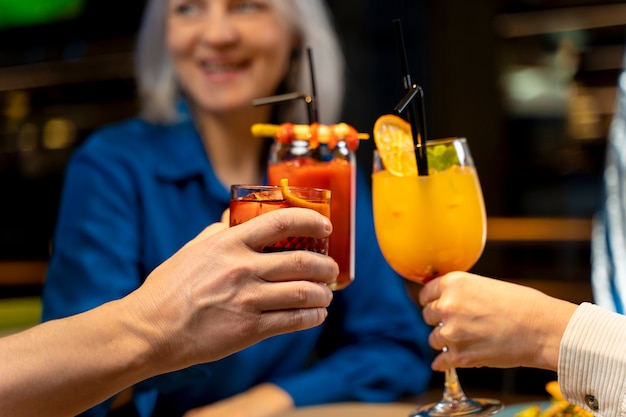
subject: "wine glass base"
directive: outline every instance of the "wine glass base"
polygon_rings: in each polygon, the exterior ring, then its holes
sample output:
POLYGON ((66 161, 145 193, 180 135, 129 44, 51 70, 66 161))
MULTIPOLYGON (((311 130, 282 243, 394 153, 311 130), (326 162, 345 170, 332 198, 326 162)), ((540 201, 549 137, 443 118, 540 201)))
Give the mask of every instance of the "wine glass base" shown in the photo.
POLYGON ((457 417, 462 416, 481 417, 485 417, 493 415, 501 411, 504 407, 503 403, 495 399, 474 398, 461 401, 444 402, 442 401, 422 407, 408 417, 457 417))

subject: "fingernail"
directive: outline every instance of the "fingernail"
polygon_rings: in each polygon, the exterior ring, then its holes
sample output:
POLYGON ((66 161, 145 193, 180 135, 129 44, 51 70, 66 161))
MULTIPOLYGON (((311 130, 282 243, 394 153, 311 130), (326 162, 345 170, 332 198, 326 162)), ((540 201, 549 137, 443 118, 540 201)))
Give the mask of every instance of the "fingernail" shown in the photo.
POLYGON ((324 230, 327 232, 331 232, 332 230, 332 225, 331 221, 327 218, 325 216, 324 221, 324 230))

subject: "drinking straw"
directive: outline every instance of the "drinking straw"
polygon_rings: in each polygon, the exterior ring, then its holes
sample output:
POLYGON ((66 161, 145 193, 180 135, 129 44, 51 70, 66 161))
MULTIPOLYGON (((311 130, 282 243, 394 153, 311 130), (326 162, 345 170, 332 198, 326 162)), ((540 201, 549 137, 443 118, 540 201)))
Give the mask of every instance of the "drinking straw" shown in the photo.
POLYGON ((312 92, 312 95, 308 95, 302 92, 295 92, 277 95, 263 98, 255 99, 252 101, 252 105, 256 106, 272 104, 301 99, 303 99, 307 105, 309 124, 312 124, 318 122, 317 102, 317 97, 311 47, 307 49, 310 72, 312 92))
POLYGON ((428 175, 428 165, 426 153, 426 143, 427 139, 425 123, 425 117, 423 97, 423 91, 421 87, 412 83, 409 68, 405 44, 400 19, 394 19, 393 21, 396 43, 400 59, 401 68, 403 76, 402 80, 404 89, 406 93, 404 97, 394 110, 399 114, 403 110, 408 107, 408 118, 411 125, 412 132, 415 149, 418 172, 419 175, 428 175), (413 100, 418 93, 420 100, 413 100))
POLYGON ((312 48, 308 47, 307 52, 309 66, 310 80, 311 84, 312 100, 309 106, 310 117, 315 123, 319 120, 318 116, 317 103, 317 94, 315 78, 315 74, 313 60, 313 55, 312 48))
POLYGON ((309 124, 311 124, 317 120, 315 114, 313 107, 313 101, 314 101, 312 97, 302 92, 293 92, 289 93, 266 97, 252 100, 252 105, 257 106, 273 104, 301 99, 307 104, 308 112, 309 124))
POLYGON ((400 102, 395 106, 393 110, 395 114, 399 116, 403 113, 407 106, 411 103, 415 96, 419 91, 416 85, 413 85, 407 92, 400 102))

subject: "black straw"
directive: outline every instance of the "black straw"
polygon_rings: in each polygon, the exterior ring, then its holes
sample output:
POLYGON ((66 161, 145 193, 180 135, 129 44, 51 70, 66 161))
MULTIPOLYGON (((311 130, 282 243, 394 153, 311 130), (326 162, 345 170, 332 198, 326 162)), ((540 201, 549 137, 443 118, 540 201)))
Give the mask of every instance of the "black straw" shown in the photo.
POLYGON ((317 91, 316 87, 312 48, 307 48, 307 53, 309 65, 310 79, 311 84, 312 100, 309 106, 310 117, 309 117, 312 122, 318 122, 317 96, 317 91))
POLYGON ((406 93, 404 97, 394 110, 398 115, 408 106, 408 117, 412 132, 415 149, 418 172, 419 175, 428 175, 428 165, 426 153, 426 144, 427 138, 425 124, 425 115, 423 99, 423 91, 421 87, 411 82, 411 79, 401 23, 400 19, 393 19, 395 37, 401 64, 403 87, 406 93), (418 93, 420 100, 413 100, 418 93))
POLYGON ((400 102, 395 106, 393 110, 395 114, 399 116, 403 113, 406 108, 412 101, 417 94, 419 90, 415 85, 410 88, 400 102))
POLYGON ((305 93, 299 92, 293 92, 289 93, 256 99, 252 100, 252 105, 255 106, 274 104, 282 102, 295 100, 299 99, 303 99, 307 103, 311 102, 313 99, 305 93))
POLYGON ((294 92, 256 99, 252 100, 252 105, 257 106, 273 104, 301 99, 307 104, 309 124, 312 124, 318 122, 317 104, 317 97, 311 47, 307 49, 311 80, 312 96, 306 94, 302 92, 294 92))

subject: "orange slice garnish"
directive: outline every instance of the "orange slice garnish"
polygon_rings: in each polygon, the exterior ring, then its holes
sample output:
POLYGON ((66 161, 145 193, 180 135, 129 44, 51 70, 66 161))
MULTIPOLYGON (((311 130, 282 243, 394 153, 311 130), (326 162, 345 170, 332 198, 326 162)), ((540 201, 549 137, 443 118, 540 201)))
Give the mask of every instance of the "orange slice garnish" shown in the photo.
POLYGON ((293 207, 297 207, 306 208, 312 209, 318 212, 327 217, 330 217, 330 204, 320 202, 308 201, 302 198, 297 196, 292 193, 288 186, 288 179, 283 177, 280 181, 280 186, 283 197, 288 204, 293 207))
POLYGON ((563 400, 564 398, 560 389, 560 387, 557 381, 550 381, 545 386, 546 390, 552 397, 556 399, 563 400))
POLYGON ((379 117, 375 123, 373 133, 375 144, 386 170, 397 176, 417 175, 417 165, 414 152, 414 146, 410 124, 403 119, 395 115, 389 114, 379 117))

